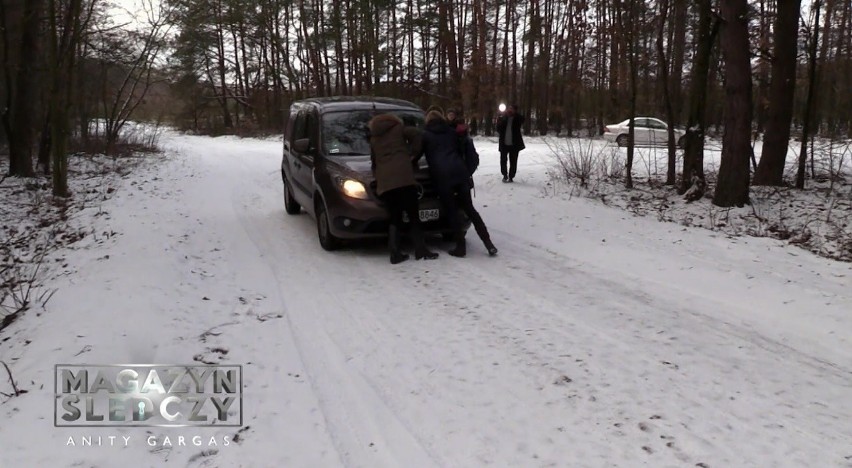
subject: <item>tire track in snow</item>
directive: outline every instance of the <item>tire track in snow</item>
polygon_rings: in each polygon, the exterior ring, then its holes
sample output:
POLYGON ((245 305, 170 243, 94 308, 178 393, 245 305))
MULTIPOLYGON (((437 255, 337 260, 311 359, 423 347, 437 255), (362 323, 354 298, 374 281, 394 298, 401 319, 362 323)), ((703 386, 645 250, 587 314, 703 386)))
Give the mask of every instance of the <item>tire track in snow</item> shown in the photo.
POLYGON ((257 205, 246 202, 243 194, 233 193, 232 198, 235 213, 242 222, 248 237, 258 250, 264 253, 265 261, 279 284, 279 295, 295 342, 330 431, 330 435, 345 465, 354 467, 399 466, 437 466, 434 459, 405 425, 385 403, 368 381, 349 364, 346 356, 315 317, 322 313, 323 308, 335 308, 335 301, 328 305, 329 297, 307 297, 296 287, 287 291, 281 289, 282 285, 299 285, 299 272, 311 271, 315 266, 300 261, 298 256, 282 257, 279 252, 280 239, 272 240, 269 236, 271 231, 268 225, 261 225, 247 216, 257 205), (281 265, 286 265, 289 269, 283 272, 281 265))
MULTIPOLYGON (((661 391, 668 387, 677 390, 680 398, 689 398, 696 406, 705 406, 707 415, 722 410, 745 425, 753 422, 741 418, 736 411, 724 408, 729 404, 722 400, 709 407, 704 403, 710 395, 699 395, 699 399, 690 397, 691 387, 708 388, 725 381, 724 390, 737 389, 737 397, 749 398, 754 390, 759 392, 757 401, 750 402, 750 406, 761 406, 769 415, 767 423, 775 416, 780 428, 792 422, 790 430, 810 440, 813 445, 811 453, 819 453, 827 438, 836 440, 836 448, 847 442, 852 415, 844 404, 852 387, 849 377, 834 365, 813 359, 786 346, 732 324, 720 321, 692 309, 686 300, 677 308, 679 300, 664 304, 647 294, 599 277, 588 270, 568 268, 539 249, 528 247, 528 242, 516 237, 509 245, 510 267, 498 283, 478 265, 463 263, 464 273, 459 275, 475 282, 492 282, 497 289, 511 283, 517 291, 533 291, 544 302, 538 311, 552 317, 555 323, 554 330, 563 328, 564 316, 555 311, 573 311, 559 305, 565 298, 565 283, 570 284, 570 294, 589 304, 603 300, 609 307, 595 307, 597 313, 581 315, 584 322, 629 343, 633 353, 648 354, 647 344, 678 357, 666 359, 665 354, 649 356, 648 363, 682 364, 676 369, 682 374, 688 373, 690 360, 706 369, 707 362, 713 365, 715 379, 691 372, 690 381, 671 377, 679 374, 654 375, 653 381, 665 382, 660 387, 661 391), (788 375, 775 375, 782 378, 762 380, 768 374, 748 375, 756 369, 775 369, 779 372, 803 370, 803 382, 792 389, 807 392, 814 398, 801 407, 786 400, 788 375), (678 339, 668 343, 657 339, 656 333, 647 331, 660 328, 659 319, 677 326, 678 339), (810 383, 823 380, 828 376, 834 385, 827 388, 810 383), (788 361, 785 354, 792 351, 796 359, 788 361), (734 350, 718 354, 720 347, 727 347, 734 350), (624 302, 603 299, 609 297, 628 300, 624 302), (755 365, 749 368, 749 361, 755 361, 755 365), (711 339, 722 341, 715 345, 711 339), (738 363, 746 365, 741 370, 738 363)), ((772 453, 772 440, 763 448, 766 454, 772 453)), ((527 316, 527 320, 542 321, 540 316, 527 316)), ((452 287, 453 282, 449 281, 443 287, 452 287)), ((734 462, 738 454, 731 452, 734 462)))
MULTIPOLYGON (((541 265, 546 265, 546 270, 585 281, 599 289, 597 294, 584 294, 585 299, 599 297, 605 292, 618 291, 617 297, 626 297, 677 317, 687 313, 704 326, 712 328, 724 336, 734 335, 763 349, 768 352, 796 356, 798 362, 813 368, 821 373, 828 373, 837 379, 838 383, 852 385, 852 370, 804 352, 796 348, 763 335, 747 327, 700 312, 693 305, 699 302, 711 303, 720 308, 732 308, 744 315, 749 313, 748 308, 720 301, 718 297, 705 294, 698 296, 653 281, 616 271, 605 272, 592 265, 579 264, 574 267, 564 266, 573 260, 566 256, 538 246, 508 232, 496 230, 503 237, 512 239, 513 247, 521 252, 511 258, 514 263, 523 263, 529 271, 541 270, 541 265), (664 291, 669 300, 665 302, 641 289, 641 286, 650 286, 655 289, 664 291), (621 278, 621 282, 612 280, 611 275, 621 278), (591 276, 595 281, 588 281, 591 276), (602 289, 598 284, 606 286, 602 289), (642 285, 629 286, 638 283, 642 285)), ((538 276, 539 281, 544 281, 559 286, 552 278, 558 275, 538 276)))
MULTIPOLYGON (((425 334, 426 340, 417 340, 417 328, 423 327, 428 330, 428 324, 412 322, 410 314, 397 322, 379 318, 384 324, 386 329, 395 330, 397 335, 401 335, 418 343, 419 355, 411 359, 412 351, 404 351, 402 362, 421 362, 438 357, 438 361, 452 362, 452 354, 465 354, 469 348, 483 348, 501 356, 500 360, 503 364, 499 372, 490 372, 480 376, 478 381, 471 384, 463 382, 453 387, 454 382, 444 381, 446 388, 436 384, 420 389, 425 393, 434 396, 445 392, 448 387, 453 400, 448 403, 468 408, 477 403, 477 395, 472 392, 470 397, 459 396, 465 391, 474 392, 478 384, 489 384, 493 393, 503 395, 541 389, 561 373, 552 370, 543 376, 536 370, 546 363, 540 360, 531 365, 529 361, 530 356, 535 357, 536 353, 526 349, 519 353, 505 351, 513 348, 505 342, 512 339, 505 329, 495 332, 484 332, 487 342, 481 346, 477 346, 483 339, 482 327, 473 327, 463 338, 454 342, 453 353, 435 356, 435 342, 429 342, 428 337, 435 335, 434 329, 425 334), (509 374, 521 374, 527 377, 522 380, 526 383, 519 388, 509 374), (413 330, 401 331, 401 324, 416 324, 413 330), (505 364, 514 361, 511 367, 505 364)), ((391 299, 397 296, 400 288, 405 290, 411 283, 404 278, 396 280, 386 273, 388 269, 383 255, 380 259, 381 266, 377 266, 375 261, 363 259, 359 252, 345 252, 339 255, 333 255, 318 250, 312 235, 307 237, 289 240, 293 245, 286 246, 274 241, 259 244, 261 250, 275 252, 280 248, 288 247, 296 251, 317 251, 317 257, 313 259, 313 268, 328 276, 327 281, 331 284, 339 284, 344 280, 348 286, 347 297, 357 303, 380 303, 382 297, 391 299), (354 270, 366 273, 358 276, 350 276, 353 260, 358 265, 354 270), (359 294, 353 296, 353 293, 370 289, 376 290, 373 294, 359 294), (329 273, 338 270, 346 270, 345 278, 339 274, 329 273), (368 277, 374 278, 368 285, 363 282, 368 277), (341 261, 345 262, 347 266, 341 267, 341 261)), ((463 303, 457 308, 453 300, 445 294, 434 300, 421 302, 418 307, 410 308, 415 314, 426 311, 438 311, 443 308, 450 311, 463 309, 463 303)), ((347 323, 347 328, 353 328, 358 331, 352 334, 357 338, 375 340, 384 339, 384 343, 388 343, 387 336, 370 336, 369 327, 362 324, 357 317, 351 315, 342 317, 347 323)), ((365 377, 367 381, 373 382, 372 387, 377 387, 376 382, 394 383, 417 380, 416 378, 400 374, 399 370, 392 364, 386 367, 394 368, 394 375, 384 374, 372 379, 365 377)), ((520 439, 526 438, 522 432, 537 425, 535 419, 522 414, 519 419, 522 423, 515 428, 520 439)), ((460 366, 453 378, 460 380, 477 374, 476 370, 469 372, 470 361, 457 361, 456 365, 460 366)), ((493 432, 484 439, 486 451, 497 449, 501 441, 501 433, 493 432)), ((345 311, 346 307, 326 298, 318 298, 324 310, 345 311)), ((432 424, 432 445, 441 441, 444 420, 432 424)), ((299 263, 297 258, 286 257, 274 263, 283 264, 290 262, 290 267, 303 272, 305 266, 299 263)), ((555 396, 534 414, 543 417, 549 411, 548 404, 555 404, 555 399, 562 396, 555 396)), ((476 462, 492 462, 496 459, 481 452, 476 462)), ((250 232, 269 232, 271 227, 267 225, 259 225, 250 232)), ((396 304, 390 309, 405 314, 405 306, 411 304, 396 304)), ((490 424, 501 430, 514 429, 493 420, 490 424)), ((474 353, 473 365, 477 365, 477 360, 484 361, 488 358, 474 353)), ((453 284, 465 284, 453 275, 448 275, 453 284)), ((462 431, 467 424, 461 419, 456 430, 462 431)), ((511 453, 502 453, 505 460, 516 455, 511 453)), ((293 218, 310 226, 310 220, 293 218)), ((485 402, 490 405, 501 405, 500 401, 485 402)), ((404 401, 399 401, 396 406, 401 407, 406 406, 404 401)), ((358 345, 350 343, 350 349, 357 349, 358 345)), ((389 395, 385 394, 385 404, 389 404, 389 395)), ((312 311, 321 316, 324 312, 320 310, 312 311)), ((448 264, 451 272, 457 265, 448 264)), ((442 265, 436 262, 431 264, 436 268, 442 265)), ((487 415, 475 412, 481 419, 487 415)), ((446 316, 452 319, 452 312, 447 312, 446 316)), ((609 450, 602 446, 598 452, 609 450)), ((515 307, 507 302, 508 309, 515 307)), ((431 291, 423 291, 427 297, 431 291)), ((334 323, 326 317, 326 323, 334 323)), ((613 340, 612 345, 617 346, 618 342, 613 340)), ((486 409, 488 413, 493 413, 493 409, 486 409)), ((507 452, 511 452, 514 447, 509 447, 507 452)), ((449 288, 437 287, 441 291, 449 288)), ((552 444, 552 450, 556 450, 556 445, 552 444)), ((552 427, 554 433, 559 429, 552 427)), ((466 445, 458 442, 459 447, 466 445)), ((503 408, 505 412, 512 408, 503 408)), ((429 403, 426 398, 422 403, 429 403)), ((577 420, 575 426, 581 423, 577 420)), ((398 354, 395 358, 400 361, 398 354)))
MULTIPOLYGON (((765 375, 748 376, 740 383, 735 379, 752 369, 729 369, 730 365, 752 364, 756 359, 771 367, 777 367, 781 358, 772 359, 772 354, 786 351, 787 346, 770 340, 762 345, 754 342, 767 339, 749 329, 702 314, 689 305, 689 296, 682 296, 673 302, 684 301, 685 307, 673 307, 671 303, 662 304, 648 294, 607 279, 602 280, 593 266, 581 265, 574 269, 565 267, 564 257, 553 257, 534 247, 527 247, 528 242, 516 236, 502 246, 504 250, 498 262, 508 259, 505 277, 495 280, 492 269, 500 266, 491 259, 481 259, 489 263, 486 268, 478 259, 471 258, 457 261, 443 257, 429 267, 436 275, 410 272, 421 269, 404 263, 404 268, 390 269, 383 254, 379 259, 369 258, 360 247, 354 251, 329 254, 319 250, 316 246, 311 219, 300 219, 298 223, 286 223, 297 227, 296 238, 285 243, 280 239, 266 239, 262 244, 274 253, 275 268, 281 268, 289 262, 300 271, 320 271, 324 274, 331 272, 330 280, 345 280, 355 291, 346 291, 347 296, 374 303, 384 298, 397 307, 406 306, 396 295, 400 288, 410 288, 410 297, 416 300, 430 292, 443 291, 444 295, 435 299, 418 300, 416 306, 396 317, 381 314, 377 311, 367 314, 362 308, 347 314, 347 305, 328 297, 317 298, 322 307, 312 311, 317 315, 309 319, 310 325, 323 334, 325 340, 337 347, 338 359, 347 360, 349 366, 356 369, 362 381, 389 409, 412 436, 426 445, 429 451, 445 454, 445 459, 459 460, 460 455, 452 452, 452 439, 449 448, 442 452, 436 445, 443 436, 469 442, 473 436, 465 437, 440 431, 462 430, 466 427, 461 420, 465 415, 482 416, 471 404, 480 403, 487 407, 487 399, 463 395, 463 391, 490 383, 496 387, 493 392, 497 396, 515 393, 523 394, 529 382, 539 386, 560 371, 573 376, 589 372, 589 365, 613 362, 620 358, 622 364, 637 381, 628 386, 618 381, 617 377, 595 368, 591 381, 596 387, 586 386, 585 390, 594 389, 599 402, 615 402, 615 408, 606 408, 586 402, 578 403, 576 397, 567 399, 571 404, 546 401, 545 405, 553 403, 557 406, 550 410, 563 414, 569 410, 578 410, 583 415, 573 420, 579 424, 592 422, 599 425, 620 421, 622 425, 609 430, 618 437, 629 437, 627 425, 655 415, 630 415, 631 403, 617 400, 626 398, 628 391, 642 396, 642 391, 649 388, 641 380, 656 382, 651 395, 641 402, 642 407, 658 403, 673 392, 678 401, 690 402, 695 414, 682 411, 676 413, 680 418, 671 419, 671 415, 651 421, 640 421, 640 439, 649 442, 641 447, 658 447, 649 441, 657 439, 658 431, 665 431, 658 439, 666 442, 667 449, 651 450, 655 462, 664 462, 658 458, 664 450, 671 449, 671 463, 682 463, 694 453, 712 454, 709 458, 735 464, 743 453, 755 453, 737 445, 748 440, 761 439, 762 451, 768 459, 777 459, 777 466, 793 466, 813 462, 813 454, 836 463, 830 454, 817 453, 826 443, 821 438, 827 435, 820 427, 815 433, 812 428, 804 433, 798 428, 791 429, 800 438, 811 439, 811 446, 803 454, 800 447, 793 447, 792 453, 780 454, 774 448, 792 434, 769 435, 768 430, 736 416, 744 407, 723 401, 726 387, 739 388, 748 401, 748 394, 756 389, 778 387, 783 381, 765 383, 759 380, 765 375), (417 391, 421 394, 411 397, 395 393, 393 388, 421 379, 427 368, 400 369, 406 362, 420 364, 428 358, 458 366, 454 375, 447 377, 440 374, 452 373, 453 369, 432 368, 434 383, 427 381, 417 391), (478 364, 488 365, 483 354, 469 348, 485 347, 502 360, 501 367, 524 376, 525 385, 499 380, 507 375, 504 371, 484 370, 478 381, 460 382, 465 378, 471 379, 471 371, 478 364), (569 295, 589 304, 597 304, 596 315, 575 313, 571 319, 555 312, 565 310, 565 287, 556 278, 566 275, 574 281, 569 295), (536 293, 522 296, 522 299, 508 297, 494 310, 483 311, 475 307, 482 298, 483 291, 499 295, 503 291, 536 293), (663 318, 666 324, 689 325, 685 330, 678 330, 680 339, 671 344, 656 338, 651 329, 663 318), (433 321, 456 320, 451 324, 458 327, 457 336, 443 339, 434 335, 436 330, 453 332, 449 326, 441 327, 425 318, 416 315, 434 312, 433 321), (412 401, 427 403, 436 397, 442 399, 433 415, 414 411, 409 407, 412 401), (722 357, 713 355, 714 346, 744 346, 746 350, 732 351, 722 357), (579 340, 589 355, 584 357, 585 365, 569 360, 581 355, 576 350, 579 340), (663 351, 665 355, 677 354, 681 360, 666 361, 669 365, 661 365, 658 354, 663 351), (411 431, 412 415, 426 416, 418 431, 411 431), (452 410, 454 404, 461 414, 447 422, 445 411, 452 410), (467 290, 462 285, 479 284, 486 285, 478 291, 467 290), (316 257, 307 263, 304 252, 316 251, 316 257), (279 250, 294 252, 295 259, 280 255, 279 250), (700 375, 709 362, 713 371, 707 376, 700 375), (533 340, 528 333, 543 335, 544 339, 533 340), (693 370, 683 362, 703 365, 693 370), (690 350, 690 343, 700 344, 703 348, 690 350), (555 358, 566 354, 566 349, 571 356, 561 361, 555 358), (538 325, 536 329, 524 327, 524 322, 538 325), (678 435, 675 441, 665 439, 672 434, 678 435), (410 349, 406 349, 401 342, 407 339, 410 349), (421 336, 417 327, 429 331, 421 336), (607 305, 609 310, 601 313, 602 305, 607 305), (710 415, 710 421, 702 421, 701 417, 710 415), (430 283, 416 284, 417 278, 430 283), (374 281, 366 282, 367 275, 372 276, 374 281), (598 339, 611 345, 605 348, 598 339), (442 345, 448 346, 443 350, 434 348, 442 345), (724 416, 717 416, 721 406, 724 416), (545 373, 537 372, 538 368, 546 369, 545 373), (357 271, 357 276, 344 276, 357 271), (373 343, 363 343, 358 340, 368 340, 373 343), (472 319, 470 315, 478 315, 478 319, 472 319), (371 327, 370 321, 379 325, 371 327), (683 335, 692 340, 682 340, 683 335), (758 353, 754 358, 748 353, 758 353), (376 366, 372 361, 381 361, 376 366), (674 447, 667 446, 674 441, 674 447), (601 358, 594 356, 603 353, 601 358), (452 360, 454 354, 459 358, 452 360)), ((495 452, 490 455, 480 453, 472 462, 504 461, 509 460, 523 463, 518 455, 524 447, 509 447, 503 450, 498 447, 505 435, 485 427, 479 440, 486 451, 491 449, 495 452)), ((592 460, 604 450, 608 452, 606 459, 614 461, 637 460, 639 447, 620 447, 615 450, 609 444, 598 447, 591 445, 577 448, 592 460)), ((784 417, 799 415, 807 409, 793 407, 773 412, 773 407, 785 403, 782 395, 770 395, 764 391, 764 402, 746 401, 739 405, 757 405, 769 411, 769 416, 784 417)), ((832 373, 825 364, 804 355, 789 364, 807 364, 813 377, 824 377, 824 372, 832 373)), ((282 222, 277 216, 285 217, 279 206, 275 218, 256 225, 252 232, 279 232, 282 222)), ((270 180, 256 180, 255 187, 266 189, 274 188, 270 180)), ((843 369, 835 369, 834 376, 842 385, 848 378, 843 375, 843 369)), ((516 419, 518 429, 531 429, 528 420, 516 419)), ((544 421, 551 421, 536 409, 524 408, 544 421)), ((845 430, 841 422, 831 425, 842 436, 845 430)), ((309 341, 312 331, 304 330, 299 333, 309 341)), ((826 421, 828 410, 814 420, 826 421)), ((315 277, 299 285, 317 284, 315 277)), ((547 396, 556 395, 551 389, 545 389, 547 396)), ((499 407, 495 409, 510 413, 511 409, 499 407)), ((546 439, 541 429, 535 435, 546 439)), ((509 233, 499 232, 500 237, 510 237, 509 233)), ((265 193, 258 196, 267 200, 270 195, 265 193)), ((505 419, 520 418, 516 414, 512 414, 505 419)), ((532 443, 540 449, 545 443, 532 443)), ((270 194, 278 195, 279 190, 275 189, 270 194)), ((487 422, 500 420, 483 418, 487 422)), ((703 461, 699 456, 692 461, 703 461)))
MULTIPOLYGON (((289 270, 322 272, 325 283, 334 285, 347 284, 345 295, 349 301, 361 305, 354 314, 340 317, 330 316, 345 312, 350 308, 327 295, 315 299, 316 324, 321 317, 329 335, 341 336, 344 332, 333 328, 343 322, 350 337, 367 342, 376 342, 393 347, 393 352, 380 353, 394 361, 386 366, 390 373, 376 375, 375 369, 361 369, 361 373, 372 388, 382 395, 385 404, 397 411, 408 410, 407 426, 425 424, 431 427, 430 438, 427 444, 433 451, 437 445, 447 446, 442 426, 428 406, 431 402, 427 398, 420 401, 425 411, 410 411, 412 406, 409 401, 399 399, 396 390, 402 388, 417 387, 415 391, 428 396, 448 393, 440 384, 430 384, 422 378, 428 372, 434 372, 435 368, 410 371, 404 367, 409 363, 452 362, 453 353, 440 353, 433 342, 425 342, 414 352, 410 349, 411 339, 417 340, 417 330, 397 334, 393 321, 374 314, 369 319, 383 324, 390 334, 374 334, 361 315, 371 310, 363 304, 380 304, 384 301, 398 299, 400 290, 407 291, 405 279, 396 278, 386 264, 385 254, 381 255, 379 264, 364 259, 362 252, 354 251, 329 254, 319 249, 313 236, 310 219, 303 215, 292 219, 292 225, 297 226, 297 237, 285 244, 278 238, 261 240, 255 239, 261 249, 276 255, 279 250, 303 253, 313 251, 317 254, 311 258, 311 265, 303 264, 298 256, 281 256, 273 261, 275 265, 288 265, 289 270), (372 378, 366 374, 364 370, 373 370, 372 378), (364 273, 352 276, 353 271, 364 273)), ((516 390, 511 374, 524 373, 528 375, 527 380, 539 386, 537 373, 528 371, 525 365, 518 365, 489 377, 480 377, 481 381, 499 389, 499 393, 510 394, 516 390)), ((460 382, 455 393, 450 395, 469 405, 477 403, 476 386, 464 381, 478 372, 463 368, 449 379, 460 382)), ((471 463, 493 462, 501 459, 486 452, 497 449, 503 442, 498 434, 491 434, 491 441, 471 463)), ((251 233, 267 233, 280 230, 282 213, 277 206, 274 220, 266 218, 262 224, 255 223, 251 233)), ((396 303, 391 312, 410 315, 439 308, 423 300, 419 307, 410 308, 410 303, 396 303)), ((448 457, 456 458, 470 450, 469 444, 459 443, 444 451, 448 457)), ((316 276, 300 282, 297 274, 287 278, 295 289, 317 285, 316 276)), ((479 347, 458 339, 452 351, 463 354, 479 347)), ((349 356, 357 356, 364 344, 349 340, 347 349, 349 356)), ((370 367, 369 358, 381 358, 373 355, 365 357, 356 357, 350 360, 352 365, 370 367)), ((490 345, 490 352, 504 353, 500 346, 490 345)), ((427 337, 434 335, 434 331, 424 324, 427 337)), ((487 356, 477 356, 478 360, 491 363, 487 356)), ((536 424, 528 416, 530 421, 519 430, 536 424)), ((466 430, 468 422, 462 421, 460 431, 466 430)), ((445 413, 452 414, 454 408, 450 405, 445 413)), ((420 427, 417 436, 423 437, 424 430, 420 427)), ((439 267, 441 263, 433 262, 427 265, 439 267)), ((483 408, 488 413, 493 413, 495 409, 483 408)), ((401 318, 400 323, 409 323, 401 318)), ((470 336, 476 340, 476 333, 470 336)))

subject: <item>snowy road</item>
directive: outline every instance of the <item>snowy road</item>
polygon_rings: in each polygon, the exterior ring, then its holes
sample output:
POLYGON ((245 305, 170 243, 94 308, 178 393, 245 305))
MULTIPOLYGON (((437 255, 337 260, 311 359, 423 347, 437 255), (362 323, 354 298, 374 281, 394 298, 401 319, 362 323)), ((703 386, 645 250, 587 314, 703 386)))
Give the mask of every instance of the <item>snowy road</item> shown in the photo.
MULTIPOLYGON (((477 142, 484 163, 477 175, 477 203, 501 254, 491 259, 474 237, 467 256, 389 265, 382 245, 366 245, 328 254, 320 248, 310 216, 286 216, 281 200, 280 142, 171 136, 166 143, 175 156, 164 164, 135 174, 101 209, 109 213, 92 221, 119 234, 64 255, 74 274, 58 275, 48 317, 26 322, 0 349, 0 355, 18 356, 18 380, 46 384, 0 409, 0 466, 111 465, 124 458, 146 466, 322 466, 384 467, 559 466, 851 467, 852 456, 852 268, 764 239, 729 239, 713 233, 640 218, 581 199, 543 195, 549 158, 545 145, 532 141, 523 156, 516 184, 500 184, 496 151, 485 139, 477 142), (202 447, 149 447, 144 430, 121 429, 139 440, 126 447, 67 447, 66 440, 80 431, 52 427, 52 367, 54 363, 187 362, 194 360, 245 365, 245 426, 237 442, 202 455, 202 447), (40 336, 25 348, 15 347, 26 336, 40 336)), ((154 435, 234 435, 225 429, 185 429, 152 430, 154 435)), ((93 435, 117 433, 99 428, 93 435)))

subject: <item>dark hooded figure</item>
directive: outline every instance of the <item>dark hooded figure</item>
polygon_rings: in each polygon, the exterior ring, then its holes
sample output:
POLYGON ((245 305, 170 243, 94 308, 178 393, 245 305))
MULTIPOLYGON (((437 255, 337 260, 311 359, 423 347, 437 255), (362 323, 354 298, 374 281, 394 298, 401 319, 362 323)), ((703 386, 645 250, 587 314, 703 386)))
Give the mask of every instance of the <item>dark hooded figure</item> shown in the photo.
POLYGON ((479 158, 472 141, 469 137, 460 138, 455 127, 449 125, 440 112, 432 111, 427 114, 425 130, 422 139, 422 149, 428 163, 431 175, 455 233, 456 245, 448 254, 458 257, 465 257, 466 251, 465 232, 463 228, 463 221, 459 213, 459 208, 464 211, 473 224, 476 231, 491 256, 496 255, 498 251, 492 242, 484 222, 473 205, 470 184, 472 174, 478 166, 479 158))
MULTIPOLYGON (((462 156, 471 174, 475 171, 478 164, 478 156, 474 149, 472 157, 468 159, 467 148, 467 141, 470 137, 468 127, 463 118, 461 113, 452 108, 447 110, 446 115, 446 122, 454 129, 459 140, 459 148, 462 156), (471 164, 475 158, 475 165, 471 164)), ((468 182, 472 190, 474 187, 474 183, 472 175, 468 182)))
POLYGON ((517 169, 517 163, 519 152, 525 148, 521 128, 524 122, 524 116, 518 113, 516 105, 510 105, 506 110, 504 115, 500 117, 497 123, 498 141, 498 147, 500 154, 501 171, 503 176, 503 182, 513 182, 517 169), (507 158, 509 163, 509 167, 507 171, 507 158))
POLYGON ((403 222, 403 212, 407 213, 410 225, 410 235, 415 247, 415 256, 418 260, 422 258, 429 259, 437 258, 438 254, 430 251, 425 245, 423 232, 420 224, 417 183, 414 176, 413 154, 420 155, 420 131, 413 127, 406 127, 400 118, 392 114, 381 114, 372 118, 369 124, 372 166, 377 185, 377 193, 387 207, 389 214, 389 236, 390 263, 395 264, 408 260, 409 256, 401 251, 399 229, 403 222))

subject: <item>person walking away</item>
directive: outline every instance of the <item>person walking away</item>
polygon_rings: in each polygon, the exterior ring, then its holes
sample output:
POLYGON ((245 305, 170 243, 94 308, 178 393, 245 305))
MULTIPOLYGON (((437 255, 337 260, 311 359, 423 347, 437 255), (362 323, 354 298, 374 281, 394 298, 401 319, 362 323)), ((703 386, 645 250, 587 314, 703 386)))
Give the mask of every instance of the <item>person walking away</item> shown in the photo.
POLYGON ((465 232, 459 210, 463 211, 471 221, 476 231, 486 248, 490 256, 495 256, 498 252, 491 239, 485 224, 472 202, 470 181, 472 174, 478 166, 479 158, 472 140, 468 137, 461 141, 455 129, 449 125, 441 113, 433 111, 427 114, 425 130, 422 137, 422 150, 427 160, 432 178, 438 191, 444 209, 449 217, 454 234, 455 247, 447 253, 460 258, 466 256, 465 232), (462 155, 462 149, 467 157, 466 162, 462 155))
POLYGON ((424 235, 420 222, 417 183, 414 176, 413 156, 421 154, 421 132, 413 127, 406 127, 398 116, 391 114, 379 114, 371 119, 369 124, 372 167, 377 186, 378 197, 386 204, 389 214, 388 243, 391 264, 396 264, 406 260, 410 257, 401 250, 400 228, 403 222, 403 212, 408 215, 410 226, 410 235, 415 247, 415 259, 437 259, 438 254, 429 250, 425 245, 424 235))
POLYGON ((506 110, 504 115, 500 117, 497 124, 498 138, 499 138, 498 147, 500 154, 501 171, 503 176, 502 182, 513 182, 517 169, 517 163, 519 152, 525 148, 521 129, 524 122, 524 116, 518 113, 516 105, 510 105, 506 110), (508 159, 509 167, 507 172, 507 160, 508 159))

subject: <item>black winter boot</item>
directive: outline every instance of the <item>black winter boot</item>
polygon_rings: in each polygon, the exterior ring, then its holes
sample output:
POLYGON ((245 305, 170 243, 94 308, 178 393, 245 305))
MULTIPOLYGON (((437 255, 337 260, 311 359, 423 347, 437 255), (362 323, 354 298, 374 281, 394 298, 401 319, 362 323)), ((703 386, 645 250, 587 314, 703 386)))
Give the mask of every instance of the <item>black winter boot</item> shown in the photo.
POLYGON ((438 258, 439 254, 431 251, 426 247, 423 233, 419 225, 411 225, 411 237, 415 247, 415 257, 417 260, 424 259, 429 260, 438 258))
POLYGON ((478 212, 474 211, 470 217, 475 230, 485 246, 490 256, 494 256, 497 254, 498 250, 491 241, 489 233, 485 224, 478 212))
POLYGON ((490 238, 488 238, 483 240, 485 246, 489 254, 489 256, 496 256, 498 252, 498 250, 491 241, 490 238))
POLYGON ((466 257, 466 247, 465 232, 461 231, 455 235, 456 247, 448 252, 451 256, 460 257, 466 257))
POLYGON ((388 233, 388 245, 390 253, 390 264, 397 264, 405 261, 409 259, 409 255, 403 253, 400 248, 400 239, 397 225, 390 225, 388 233))

